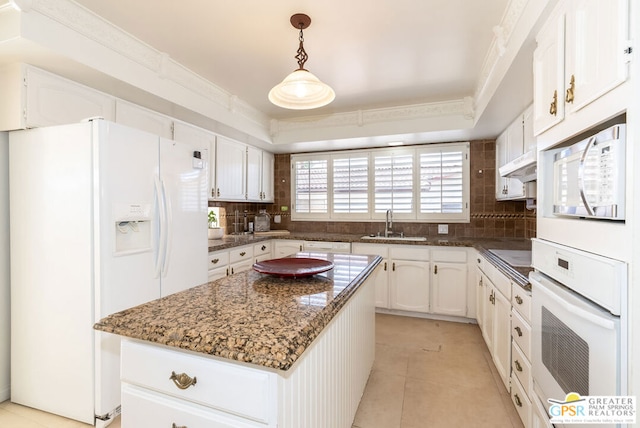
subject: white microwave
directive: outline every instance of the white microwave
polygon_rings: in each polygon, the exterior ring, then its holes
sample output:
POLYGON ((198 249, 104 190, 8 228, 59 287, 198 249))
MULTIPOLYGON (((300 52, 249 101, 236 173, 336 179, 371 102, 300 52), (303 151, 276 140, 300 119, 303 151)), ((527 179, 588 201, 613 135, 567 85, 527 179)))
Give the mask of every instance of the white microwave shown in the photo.
POLYGON ((555 154, 554 159, 554 176, 553 211, 554 215, 617 220, 625 220, 625 157, 626 125, 618 124, 604 130, 595 135, 585 139, 566 148, 555 154))

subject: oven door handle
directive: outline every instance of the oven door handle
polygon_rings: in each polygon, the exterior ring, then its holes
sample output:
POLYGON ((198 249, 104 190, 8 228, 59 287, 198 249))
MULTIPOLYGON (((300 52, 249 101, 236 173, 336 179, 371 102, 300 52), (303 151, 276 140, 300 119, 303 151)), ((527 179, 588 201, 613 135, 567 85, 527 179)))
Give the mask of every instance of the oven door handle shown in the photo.
MULTIPOLYGON (((613 330, 617 327, 614 321, 602 318, 574 305, 566 301, 562 308, 567 310, 573 314, 579 317, 608 330, 613 330)), ((535 279, 531 275, 530 280, 537 286, 534 291, 534 296, 536 291, 540 291, 547 295, 547 298, 557 303, 559 296, 542 283, 548 281, 544 279, 535 279)))

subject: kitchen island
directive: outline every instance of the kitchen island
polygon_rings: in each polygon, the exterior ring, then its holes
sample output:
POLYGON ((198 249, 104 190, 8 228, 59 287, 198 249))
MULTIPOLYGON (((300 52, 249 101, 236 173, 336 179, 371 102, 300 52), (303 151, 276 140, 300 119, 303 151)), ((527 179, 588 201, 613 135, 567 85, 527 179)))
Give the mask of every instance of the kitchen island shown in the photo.
POLYGON ((328 272, 304 278, 282 278, 250 271, 237 274, 108 316, 95 325, 95 329, 127 337, 122 342, 122 424, 124 428, 140 426, 239 427, 350 427, 373 363, 375 343, 374 295, 373 278, 381 257, 349 254, 313 254, 314 257, 333 261, 335 267, 328 272))

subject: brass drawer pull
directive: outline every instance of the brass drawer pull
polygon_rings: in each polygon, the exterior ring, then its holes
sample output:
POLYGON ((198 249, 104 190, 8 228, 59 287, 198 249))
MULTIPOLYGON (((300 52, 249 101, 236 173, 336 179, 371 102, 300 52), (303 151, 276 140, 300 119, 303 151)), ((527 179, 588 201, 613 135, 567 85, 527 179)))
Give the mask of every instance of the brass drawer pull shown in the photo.
POLYGON ((211 260, 211 263, 216 264, 220 261, 219 260, 218 258, 211 260))
POLYGON ((521 328, 518 326, 517 326, 514 328, 518 334, 519 337, 522 337, 523 334, 521 328))
POLYGON ((553 96, 553 100, 550 105, 549 113, 554 116, 558 115, 557 114, 557 90, 555 90, 553 96))
POLYGON ((522 372, 523 370, 521 365, 518 360, 514 360, 514 365, 517 371, 522 372))
POLYGON ((518 407, 522 407, 523 406, 522 402, 519 397, 517 393, 515 394, 514 395, 514 400, 516 404, 518 407))
POLYGON ((241 255, 239 256, 245 256, 246 254, 247 253, 243 251, 243 252, 238 253, 241 255))
POLYGON ((172 428, 189 428, 186 426, 179 426, 174 423, 172 423, 172 428))
POLYGON ((516 295, 515 298, 516 301, 519 305, 523 304, 523 299, 518 295, 516 295))
POLYGON ((574 99, 575 83, 575 77, 576 76, 572 75, 570 80, 569 87, 566 91, 565 102, 568 103, 573 103, 574 99))
POLYGON ((170 378, 179 389, 186 389, 191 386, 196 384, 197 380, 195 376, 192 378, 185 373, 176 374, 173 370, 170 378))
POLYGON ((264 245, 262 245, 261 249, 262 251, 266 250, 266 246, 264 245))

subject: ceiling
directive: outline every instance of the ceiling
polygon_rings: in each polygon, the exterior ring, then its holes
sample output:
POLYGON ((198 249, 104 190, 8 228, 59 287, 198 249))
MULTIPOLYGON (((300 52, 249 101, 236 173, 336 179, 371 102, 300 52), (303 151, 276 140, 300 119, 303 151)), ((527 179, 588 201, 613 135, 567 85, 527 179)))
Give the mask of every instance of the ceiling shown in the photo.
POLYGON ((283 109, 271 104, 267 98, 268 91, 297 67, 295 56, 298 45, 298 31, 288 22, 292 14, 300 12, 311 16, 312 24, 304 32, 305 48, 309 56, 305 67, 334 89, 337 97, 332 104, 313 113, 337 112, 457 99, 473 95, 480 70, 493 38, 492 28, 501 22, 509 0, 472 1, 466 0, 380 0, 373 3, 369 0, 280 0, 276 1, 254 0, 193 0, 185 3, 172 0, 75 0, 80 4, 157 49, 166 53, 173 59, 273 118, 288 118, 310 113, 283 109))
MULTIPOLYGON (((511 4, 526 5, 527 0, 379 0, 374 3, 363 0, 276 0, 192 0, 188 2, 169 0, 74 0, 81 5, 208 81, 260 112, 273 122, 288 124, 311 117, 338 117, 337 123, 349 113, 384 109, 391 118, 399 109, 472 99, 476 102, 488 59, 495 48, 496 28, 507 20, 511 4), (304 45, 309 57, 305 67, 336 91, 336 100, 328 106, 313 110, 288 110, 272 105, 267 98, 268 91, 297 67, 298 32, 288 21, 294 13, 305 13, 311 17, 311 26, 304 31, 304 45)), ((298 137, 273 145, 276 152, 380 146, 397 139, 412 143, 496 137, 532 100, 531 56, 534 44, 529 35, 498 86, 492 89, 491 99, 465 127, 433 119, 429 129, 395 127, 387 136, 384 132, 322 136, 321 127, 309 130, 306 137, 298 137), (299 144, 314 140, 315 135, 319 135, 315 145, 299 144)))

